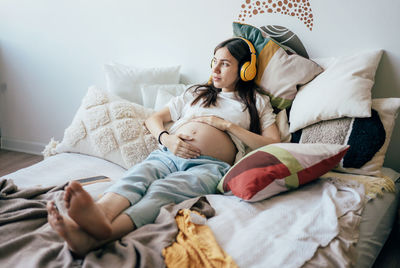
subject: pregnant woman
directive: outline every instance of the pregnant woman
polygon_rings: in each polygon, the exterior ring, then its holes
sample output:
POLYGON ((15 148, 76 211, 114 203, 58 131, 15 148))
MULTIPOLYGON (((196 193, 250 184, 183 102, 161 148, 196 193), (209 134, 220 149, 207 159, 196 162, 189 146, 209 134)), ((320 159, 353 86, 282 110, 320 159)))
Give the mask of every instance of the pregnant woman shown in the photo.
POLYGON ((77 181, 70 182, 65 191, 64 201, 70 217, 63 217, 58 211, 53 201, 48 202, 48 220, 53 229, 66 241, 71 251, 82 256, 108 242, 118 239, 137 228, 154 221, 162 206, 171 203, 178 203, 191 198, 216 192, 217 184, 231 166, 244 155, 246 148, 253 149, 280 141, 280 135, 275 123, 275 116, 268 97, 259 93, 253 81, 256 71, 256 61, 254 47, 247 39, 233 38, 223 42, 216 47, 212 61, 212 74, 209 83, 191 87, 183 94, 171 100, 165 108, 156 113, 146 120, 146 126, 163 147, 151 153, 147 159, 129 169, 124 177, 111 186, 96 203, 77 181), (174 125, 166 132, 165 124, 172 121, 174 125))

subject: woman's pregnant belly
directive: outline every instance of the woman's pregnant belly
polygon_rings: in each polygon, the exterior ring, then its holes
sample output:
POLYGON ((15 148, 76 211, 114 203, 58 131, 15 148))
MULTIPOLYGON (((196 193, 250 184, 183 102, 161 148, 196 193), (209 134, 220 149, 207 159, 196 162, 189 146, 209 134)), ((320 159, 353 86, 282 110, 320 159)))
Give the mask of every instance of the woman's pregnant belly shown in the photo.
POLYGON ((200 149, 202 155, 210 156, 228 163, 232 165, 234 162, 237 150, 236 147, 230 137, 227 133, 207 124, 203 123, 195 122, 188 122, 178 128, 175 134, 184 134, 189 136, 193 138, 192 140, 184 140, 184 141, 193 145, 200 149))

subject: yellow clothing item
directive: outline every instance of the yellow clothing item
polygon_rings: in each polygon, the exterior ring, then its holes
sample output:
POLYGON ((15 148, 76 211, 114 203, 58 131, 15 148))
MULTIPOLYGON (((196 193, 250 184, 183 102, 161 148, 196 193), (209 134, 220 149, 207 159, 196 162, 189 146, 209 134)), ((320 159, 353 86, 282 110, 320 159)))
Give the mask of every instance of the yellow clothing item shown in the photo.
POLYGON ((192 223, 199 221, 199 217, 205 221, 204 217, 197 212, 184 209, 179 211, 175 219, 180 230, 174 243, 170 246, 164 249, 162 253, 165 259, 166 266, 170 268, 175 267, 179 268, 192 267, 200 267, 205 268, 210 267, 222 267, 226 268, 237 267, 237 266, 231 257, 224 252, 217 243, 211 230, 207 225, 198 224, 192 223))

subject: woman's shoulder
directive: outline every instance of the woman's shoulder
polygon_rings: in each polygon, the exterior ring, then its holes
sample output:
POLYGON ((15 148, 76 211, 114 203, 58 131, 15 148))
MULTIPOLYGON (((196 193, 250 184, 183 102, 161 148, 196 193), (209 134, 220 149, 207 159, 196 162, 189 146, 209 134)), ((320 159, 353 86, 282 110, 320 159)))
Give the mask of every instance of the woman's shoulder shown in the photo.
POLYGON ((193 85, 188 85, 185 91, 190 93, 192 94, 196 94, 200 91, 208 90, 210 86, 206 84, 191 84, 193 85))
POLYGON ((188 101, 193 99, 195 95, 195 87, 192 85, 188 85, 182 92, 181 94, 176 96, 176 98, 179 98, 183 100, 188 101))

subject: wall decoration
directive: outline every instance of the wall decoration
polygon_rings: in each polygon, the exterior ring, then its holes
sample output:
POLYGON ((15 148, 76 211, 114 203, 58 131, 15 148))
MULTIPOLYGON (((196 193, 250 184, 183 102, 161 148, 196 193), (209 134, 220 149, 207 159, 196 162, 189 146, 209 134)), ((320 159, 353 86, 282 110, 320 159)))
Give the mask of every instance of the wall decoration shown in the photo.
POLYGON ((296 17, 301 21, 312 31, 313 25, 313 15, 311 7, 309 0, 267 0, 263 1, 257 0, 245 0, 241 6, 241 10, 238 16, 238 21, 243 22, 248 18, 250 18, 259 14, 268 13, 278 13, 291 16, 296 17))

